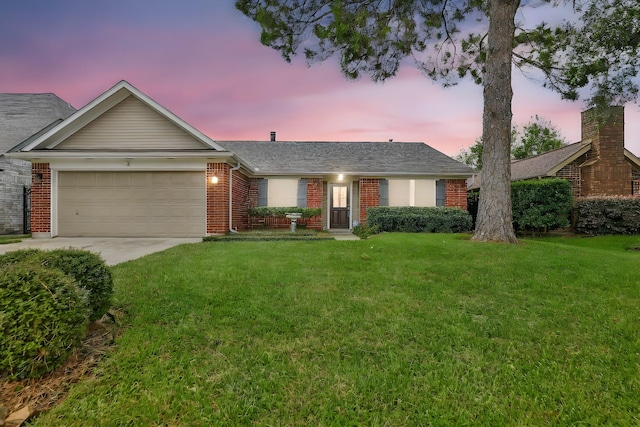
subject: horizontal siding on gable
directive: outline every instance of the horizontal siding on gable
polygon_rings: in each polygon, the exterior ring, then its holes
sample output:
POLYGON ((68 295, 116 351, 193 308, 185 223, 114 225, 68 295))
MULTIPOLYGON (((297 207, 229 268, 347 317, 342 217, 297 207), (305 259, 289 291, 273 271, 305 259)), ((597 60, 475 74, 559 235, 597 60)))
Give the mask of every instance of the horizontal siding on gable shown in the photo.
POLYGON ((129 96, 99 117, 55 147, 55 149, 82 149, 95 150, 114 149, 155 150, 183 150, 202 149, 209 148, 148 106, 133 96, 129 96))

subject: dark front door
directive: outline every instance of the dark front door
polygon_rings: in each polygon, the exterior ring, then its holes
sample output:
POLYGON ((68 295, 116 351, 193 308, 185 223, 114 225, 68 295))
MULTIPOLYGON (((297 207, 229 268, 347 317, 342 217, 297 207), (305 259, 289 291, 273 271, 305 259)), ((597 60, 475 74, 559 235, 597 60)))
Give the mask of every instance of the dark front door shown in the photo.
POLYGON ((330 228, 349 228, 349 215, 348 192, 348 185, 334 185, 332 186, 330 216, 330 228))

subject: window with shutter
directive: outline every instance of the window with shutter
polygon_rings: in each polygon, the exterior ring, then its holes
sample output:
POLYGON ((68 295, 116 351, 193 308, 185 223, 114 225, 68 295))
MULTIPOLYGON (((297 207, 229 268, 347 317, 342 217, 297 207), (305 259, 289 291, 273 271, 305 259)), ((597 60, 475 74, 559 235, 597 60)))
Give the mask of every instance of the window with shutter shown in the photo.
POLYGON ((263 178, 259 178, 261 179, 258 179, 258 195, 257 206, 267 206, 268 204, 268 180, 263 178))
POLYGON ((380 179, 379 182, 379 206, 389 206, 389 184, 388 180, 384 179, 380 179))
POLYGON ((442 179, 436 181, 436 206, 445 206, 446 202, 446 180, 442 179))
POLYGON ((298 181, 297 200, 297 207, 300 208, 306 208, 307 206, 307 179, 301 179, 298 181))

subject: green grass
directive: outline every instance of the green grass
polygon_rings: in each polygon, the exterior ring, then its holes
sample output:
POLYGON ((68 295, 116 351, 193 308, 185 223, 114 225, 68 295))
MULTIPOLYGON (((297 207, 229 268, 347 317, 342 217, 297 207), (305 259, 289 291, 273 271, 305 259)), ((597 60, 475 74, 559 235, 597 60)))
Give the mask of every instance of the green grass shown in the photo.
POLYGON ((185 245, 114 267, 117 305, 127 310, 125 334, 117 341, 117 348, 98 365, 96 378, 77 384, 63 404, 36 419, 35 426, 123 426, 295 425, 376 426, 458 425, 639 425, 640 417, 640 253, 624 249, 640 244, 639 237, 527 240, 518 246, 475 243, 460 235, 418 234, 386 234, 359 241, 266 242, 208 243, 185 245))
POLYGON ((30 238, 30 235, 0 235, 0 245, 3 244, 18 243, 22 241, 23 239, 30 238))

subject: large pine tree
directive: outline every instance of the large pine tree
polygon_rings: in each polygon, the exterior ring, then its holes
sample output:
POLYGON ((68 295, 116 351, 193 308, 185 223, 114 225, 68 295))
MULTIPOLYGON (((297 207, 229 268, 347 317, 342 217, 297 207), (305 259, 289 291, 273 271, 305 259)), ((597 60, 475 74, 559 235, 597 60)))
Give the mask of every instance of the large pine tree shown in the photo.
POLYGON ((637 0, 567 0, 563 3, 549 0, 487 0, 236 0, 237 9, 261 25, 261 43, 280 51, 286 61, 303 52, 309 64, 338 56, 343 74, 348 78, 357 78, 364 73, 377 82, 394 76, 403 60, 410 58, 429 77, 451 84, 457 79, 467 76, 484 85, 482 188, 474 240, 483 241, 517 242, 512 225, 510 194, 510 147, 512 110, 511 70, 513 65, 540 70, 543 85, 559 92, 564 98, 577 99, 585 87, 591 85, 591 104, 602 106, 635 98, 637 94, 638 49, 640 44, 640 6, 637 0), (545 23, 516 23, 516 14, 520 7, 547 7, 563 5, 569 19, 553 27, 545 23))

